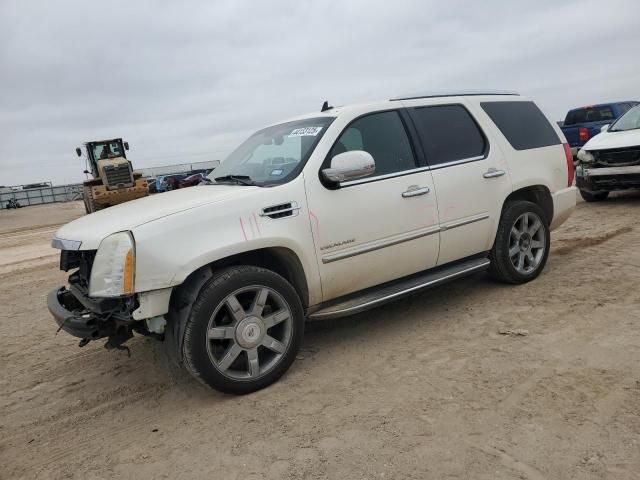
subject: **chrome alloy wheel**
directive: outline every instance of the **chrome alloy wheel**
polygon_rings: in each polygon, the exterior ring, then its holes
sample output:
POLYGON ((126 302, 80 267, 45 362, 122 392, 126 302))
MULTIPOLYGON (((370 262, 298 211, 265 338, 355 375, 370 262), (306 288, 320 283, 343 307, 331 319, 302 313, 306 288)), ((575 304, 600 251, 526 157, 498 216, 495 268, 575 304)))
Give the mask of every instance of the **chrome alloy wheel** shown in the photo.
POLYGON ((514 223, 510 231, 509 244, 509 257, 517 272, 524 274, 529 274, 537 269, 541 262, 544 256, 546 247, 545 225, 537 214, 531 212, 527 212, 519 216, 514 223))
POLYGON ((212 363, 217 370, 224 375, 235 380, 253 380, 271 371, 278 363, 286 351, 291 341, 293 326, 292 310, 283 297, 273 289, 263 286, 248 286, 237 290, 226 297, 216 308, 209 320, 207 331, 207 352, 212 363))

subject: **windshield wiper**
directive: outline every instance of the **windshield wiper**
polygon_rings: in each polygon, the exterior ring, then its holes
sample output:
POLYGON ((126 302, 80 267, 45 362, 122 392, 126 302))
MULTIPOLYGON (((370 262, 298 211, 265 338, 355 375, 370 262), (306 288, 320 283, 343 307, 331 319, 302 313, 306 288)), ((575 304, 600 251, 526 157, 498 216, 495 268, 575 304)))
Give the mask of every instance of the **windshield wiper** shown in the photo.
POLYGON ((250 186, 255 186, 256 184, 249 176, 245 175, 224 175, 226 176, 215 177, 215 181, 218 182, 232 181, 238 184, 250 186))

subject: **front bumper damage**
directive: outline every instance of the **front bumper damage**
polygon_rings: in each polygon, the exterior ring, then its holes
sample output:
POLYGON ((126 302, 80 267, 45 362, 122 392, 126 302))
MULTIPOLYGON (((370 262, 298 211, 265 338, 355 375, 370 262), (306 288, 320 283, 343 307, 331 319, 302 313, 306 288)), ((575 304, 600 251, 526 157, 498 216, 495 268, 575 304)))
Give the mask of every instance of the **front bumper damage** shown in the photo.
POLYGON ((103 338, 108 338, 104 348, 128 350, 123 344, 132 337, 134 331, 146 335, 152 335, 145 327, 144 322, 137 321, 132 318, 131 313, 136 307, 135 297, 100 299, 90 298, 83 289, 71 283, 69 288, 61 287, 50 292, 47 299, 48 308, 59 328, 72 335, 81 339, 79 346, 83 346, 91 341, 103 338))
POLYGON ((621 190, 635 188, 640 188, 640 147, 626 147, 621 148, 598 150, 592 150, 585 152, 584 158, 579 157, 582 161, 578 162, 576 169, 576 184, 582 191, 597 192, 621 190))
POLYGON ((593 192, 621 190, 635 188, 640 188, 640 165, 635 165, 615 167, 588 167, 583 164, 576 169, 576 184, 580 189, 593 192))

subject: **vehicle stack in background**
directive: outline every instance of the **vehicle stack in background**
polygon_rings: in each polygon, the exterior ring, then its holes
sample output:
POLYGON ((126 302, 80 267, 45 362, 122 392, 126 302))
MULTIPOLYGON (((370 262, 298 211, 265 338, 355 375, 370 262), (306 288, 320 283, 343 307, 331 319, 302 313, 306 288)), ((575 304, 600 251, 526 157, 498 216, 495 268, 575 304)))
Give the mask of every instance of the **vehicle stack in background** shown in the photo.
POLYGON ((149 187, 149 193, 159 193, 176 189, 197 185, 203 177, 207 175, 213 170, 220 165, 220 160, 213 160, 211 161, 204 161, 140 169, 140 171, 147 180, 149 187), (199 175, 199 179, 194 178, 199 175))

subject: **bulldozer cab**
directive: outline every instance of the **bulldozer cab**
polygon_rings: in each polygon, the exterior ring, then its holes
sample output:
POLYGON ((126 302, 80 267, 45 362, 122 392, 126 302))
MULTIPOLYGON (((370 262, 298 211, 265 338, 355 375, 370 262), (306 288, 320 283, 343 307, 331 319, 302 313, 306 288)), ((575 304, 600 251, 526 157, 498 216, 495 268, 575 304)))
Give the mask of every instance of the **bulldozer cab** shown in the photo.
MULTIPOLYGON (((84 182, 83 193, 86 209, 88 213, 104 208, 148 195, 148 186, 146 181, 139 172, 134 172, 131 163, 125 155, 130 146, 120 138, 106 140, 85 142, 87 166, 85 173, 91 174, 93 178, 84 182)), ((82 156, 81 148, 76 148, 77 155, 82 156)))
MULTIPOLYGON (((91 175, 95 178, 101 177, 98 163, 101 160, 110 160, 119 158, 126 159, 126 152, 129 148, 128 142, 123 142, 121 138, 117 138, 109 140, 93 141, 85 143, 86 153, 89 166, 91 175)), ((78 156, 81 156, 81 149, 80 148, 76 149, 78 156)), ((113 164, 118 162, 109 162, 113 164)))

